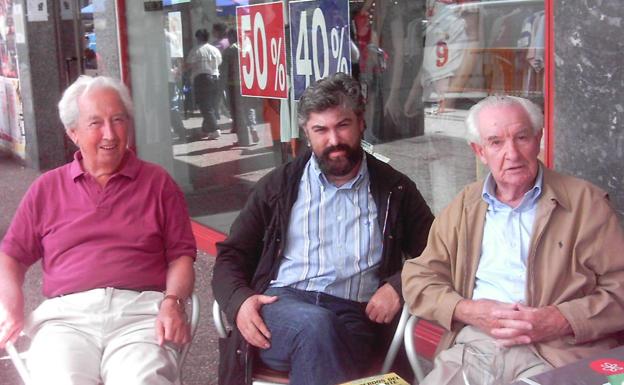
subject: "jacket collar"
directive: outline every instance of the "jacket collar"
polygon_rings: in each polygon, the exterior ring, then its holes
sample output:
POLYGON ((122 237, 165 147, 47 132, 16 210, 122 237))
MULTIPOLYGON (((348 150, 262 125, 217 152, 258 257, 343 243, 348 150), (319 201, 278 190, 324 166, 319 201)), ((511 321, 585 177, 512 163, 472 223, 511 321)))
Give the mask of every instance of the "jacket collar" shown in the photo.
POLYGON ((554 171, 546 168, 540 163, 543 168, 544 172, 542 199, 553 202, 557 204, 567 211, 572 208, 570 196, 563 186, 565 185, 561 180, 561 175, 554 171))
MULTIPOLYGON (((539 163, 543 174, 542 188, 541 195, 538 201, 551 201, 555 202, 567 210, 571 207, 569 195, 561 182, 561 176, 556 172, 549 169, 540 161, 539 163)), ((466 206, 469 207, 475 205, 482 204, 487 205, 482 198, 483 187, 486 179, 484 179, 467 186, 466 199, 466 206)))
POLYGON ((389 165, 381 161, 371 154, 367 154, 366 158, 369 175, 371 180, 371 184, 382 181, 385 186, 393 187, 400 182, 401 174, 395 170, 389 165))

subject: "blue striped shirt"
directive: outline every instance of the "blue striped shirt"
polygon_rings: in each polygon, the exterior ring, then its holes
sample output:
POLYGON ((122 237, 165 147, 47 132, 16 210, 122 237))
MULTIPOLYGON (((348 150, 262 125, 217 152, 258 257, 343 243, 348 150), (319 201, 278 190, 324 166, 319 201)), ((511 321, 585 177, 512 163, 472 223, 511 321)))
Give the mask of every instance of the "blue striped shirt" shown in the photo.
POLYGON ((319 168, 316 158, 312 156, 305 169, 299 185, 298 197, 292 209, 283 259, 276 279, 270 283, 272 287, 281 287, 290 286, 301 290, 322 292, 334 296, 359 302, 367 302, 378 288, 379 280, 378 271, 381 260, 382 242, 377 217, 377 208, 370 192, 370 181, 364 154, 359 172, 353 179, 338 188, 329 182, 319 168))
POLYGON ((527 271, 527 260, 538 201, 541 194, 542 186, 543 172, 540 166, 534 187, 525 193, 521 202, 515 209, 497 200, 495 193, 495 181, 490 173, 484 184, 482 196, 484 201, 488 204, 483 236, 481 256, 476 275, 475 286, 472 299, 490 299, 510 303, 525 303, 525 299, 527 271))

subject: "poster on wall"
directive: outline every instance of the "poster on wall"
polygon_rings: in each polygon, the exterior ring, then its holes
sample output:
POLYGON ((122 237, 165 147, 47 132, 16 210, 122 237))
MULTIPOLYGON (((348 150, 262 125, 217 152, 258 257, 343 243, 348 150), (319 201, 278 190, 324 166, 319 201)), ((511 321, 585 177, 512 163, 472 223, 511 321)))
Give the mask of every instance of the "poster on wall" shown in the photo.
POLYGON ((245 96, 252 96, 284 99, 288 97, 286 61, 286 47, 283 2, 276 2, 236 7, 236 14, 239 48, 239 62, 241 78, 241 94, 245 96))
MULTIPOLYGON (((47 1, 37 0, 27 0, 27 8, 26 6, 28 21, 31 22, 44 21, 48 21, 47 1)), ((6 0, 7 2, 11 2, 11 0, 6 0)))
POLYGON ((299 100, 302 93, 309 85, 317 80, 338 72, 351 73, 349 5, 348 1, 322 0, 303 0, 289 2, 289 9, 291 32, 291 60, 295 99, 299 100))
POLYGON ((22 107, 22 98, 21 98, 16 45, 16 35, 12 1, 10 0, 0 0, 0 149, 5 149, 21 157, 25 157, 25 140, 22 107))
POLYGON ((60 7, 61 19, 64 20, 73 20, 74 15, 73 8, 73 1, 69 1, 65 0, 66 1, 61 1, 59 5, 60 7))
POLYGON ((5 77, 16 78, 18 77, 17 59, 15 25, 13 17, 13 8, 11 0, 0 0, 0 74, 5 77))
POLYGON ((25 157, 25 141, 22 106, 22 101, 19 86, 19 80, 14 78, 0 77, 0 148, 4 147, 11 152, 23 158, 25 157))

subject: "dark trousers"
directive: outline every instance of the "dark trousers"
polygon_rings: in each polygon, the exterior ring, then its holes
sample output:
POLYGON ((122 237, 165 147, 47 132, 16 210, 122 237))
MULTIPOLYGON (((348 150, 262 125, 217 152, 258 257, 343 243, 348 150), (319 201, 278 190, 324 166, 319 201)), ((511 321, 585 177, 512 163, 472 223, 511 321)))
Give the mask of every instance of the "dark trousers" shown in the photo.
POLYGON ((204 133, 210 133, 217 130, 216 105, 218 101, 218 89, 219 91, 218 77, 216 76, 205 74, 199 74, 194 78, 193 83, 195 101, 199 108, 203 119, 201 128, 204 133))
POLYGON ((374 327, 364 312, 366 304, 359 303, 316 292, 311 292, 288 288, 270 288, 264 294, 279 296, 277 301, 262 307, 262 316, 271 333, 271 347, 266 350, 260 350, 259 355, 261 360, 272 369, 290 372, 290 383, 300 385, 333 385, 363 376, 370 367, 375 341, 374 327))
POLYGON ((170 122, 172 130, 183 140, 186 136, 186 129, 184 125, 180 114, 180 110, 178 102, 178 97, 177 93, 176 84, 170 81, 168 84, 169 95, 170 109, 170 122))

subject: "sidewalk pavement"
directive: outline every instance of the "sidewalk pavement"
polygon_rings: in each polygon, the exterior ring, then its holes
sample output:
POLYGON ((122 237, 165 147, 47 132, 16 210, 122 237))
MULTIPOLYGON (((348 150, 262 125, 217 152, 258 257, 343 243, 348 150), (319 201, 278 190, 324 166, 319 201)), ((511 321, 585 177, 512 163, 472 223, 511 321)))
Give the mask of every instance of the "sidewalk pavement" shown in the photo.
MULTIPOLYGON (((218 351, 218 336, 212 322, 211 308, 213 299, 210 285, 215 257, 199 251, 195 265, 196 275, 196 291, 200 300, 200 319, 199 326, 184 367, 182 380, 184 385, 217 385, 218 351)), ((0 239, 3 238, 18 205, 27 189, 39 174, 34 170, 22 166, 16 161, 0 152, 0 239)), ((26 313, 32 311, 43 299, 41 292, 42 271, 38 263, 28 271, 24 287, 24 293, 26 300, 26 313)), ((2 360, 0 364, 0 385, 22 385, 21 381, 18 376, 10 361, 2 360)), ((18 350, 24 350, 27 343, 20 340, 17 345, 18 350)), ((0 349, 0 356, 5 356, 5 352, 0 349)))

